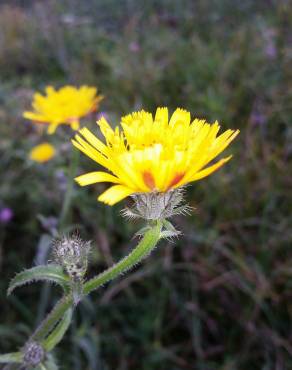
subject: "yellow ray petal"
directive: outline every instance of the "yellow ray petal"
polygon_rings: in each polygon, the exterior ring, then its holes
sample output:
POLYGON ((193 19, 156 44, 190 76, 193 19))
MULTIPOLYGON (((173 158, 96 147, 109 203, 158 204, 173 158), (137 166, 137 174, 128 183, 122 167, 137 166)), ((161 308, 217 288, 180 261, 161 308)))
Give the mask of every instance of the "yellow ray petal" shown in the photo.
POLYGON ((55 91, 54 87, 51 86, 47 86, 45 89, 45 90, 47 94, 48 95, 52 95, 56 93, 56 89, 55 91))
POLYGON ((92 132, 85 127, 80 130, 79 129, 79 133, 83 135, 84 138, 95 148, 99 151, 104 154, 106 154, 108 153, 108 149, 106 145, 99 140, 92 132))
POLYGON ((92 172, 76 177, 75 180, 80 186, 84 186, 89 185, 96 183, 105 182, 120 183, 120 180, 116 177, 108 173, 100 171, 94 171, 96 172, 92 172))
POLYGON ((111 167, 108 159, 97 150, 89 144, 78 135, 75 135, 75 140, 73 139, 72 141, 73 145, 81 151, 86 155, 91 158, 96 162, 103 166, 103 167, 111 169, 111 167))
POLYGON ((114 185, 108 189, 98 197, 98 200, 104 203, 109 205, 113 205, 130 195, 135 193, 135 191, 134 190, 129 188, 122 185, 114 185))
POLYGON ((77 131, 79 129, 80 123, 79 125, 79 120, 75 119, 72 121, 71 121, 70 125, 72 129, 72 130, 77 131))
POLYGON ((47 123, 47 122, 42 115, 27 111, 23 113, 23 117, 30 120, 39 122, 40 123, 47 123))
POLYGON ((211 156, 210 160, 214 158, 226 148, 236 137, 239 133, 241 131, 237 130, 235 131, 229 129, 222 134, 217 137, 214 142, 213 147, 211 151, 211 156))
POLYGON ((49 125, 47 131, 49 135, 53 134, 53 132, 54 134, 58 126, 58 123, 52 123, 50 124, 49 125))
POLYGON ((107 142, 111 143, 113 140, 114 136, 114 132, 113 130, 105 118, 102 115, 101 119, 96 122, 99 127, 101 131, 101 132, 107 141, 107 142))
MULTIPOLYGON (((222 166, 233 157, 232 156, 231 154, 229 157, 224 158, 220 160, 216 163, 196 173, 189 181, 190 182, 199 180, 209 175, 218 169, 222 166)), ((180 186, 181 186, 181 184, 177 184, 180 186)))
POLYGON ((175 125, 179 122, 184 123, 186 126, 190 124, 191 117, 189 112, 183 109, 179 108, 177 108, 172 115, 170 119, 169 124, 170 127, 175 125))
POLYGON ((158 108, 157 108, 155 116, 155 120, 153 120, 157 123, 158 122, 164 125, 168 123, 168 108, 166 107, 160 107, 158 108))

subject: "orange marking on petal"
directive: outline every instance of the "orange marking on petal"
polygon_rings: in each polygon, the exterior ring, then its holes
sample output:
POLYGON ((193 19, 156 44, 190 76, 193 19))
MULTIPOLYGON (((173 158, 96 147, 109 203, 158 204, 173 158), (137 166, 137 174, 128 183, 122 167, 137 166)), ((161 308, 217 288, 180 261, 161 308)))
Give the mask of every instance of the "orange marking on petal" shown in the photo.
POLYGON ((155 181, 153 175, 148 171, 144 171, 143 174, 143 178, 144 182, 146 185, 147 186, 152 190, 155 188, 155 181))
POLYGON ((177 173, 171 181, 169 185, 168 186, 167 190, 168 190, 174 186, 181 181, 185 174, 186 173, 177 173))
POLYGON ((89 111, 88 110, 88 114, 90 114, 96 112, 98 108, 98 106, 101 100, 102 101, 104 98, 105 97, 101 95, 99 96, 95 99, 93 104, 89 111))
POLYGON ((33 123, 38 124, 47 124, 50 122, 46 121, 34 120, 32 120, 33 123))

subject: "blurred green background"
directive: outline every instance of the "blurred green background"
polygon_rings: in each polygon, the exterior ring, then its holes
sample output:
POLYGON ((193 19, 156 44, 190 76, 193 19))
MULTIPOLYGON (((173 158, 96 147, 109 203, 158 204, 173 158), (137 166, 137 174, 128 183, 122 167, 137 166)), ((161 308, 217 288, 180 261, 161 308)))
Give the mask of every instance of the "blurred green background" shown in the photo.
MULTIPOLYGON (((73 326, 55 353, 62 369, 87 370, 248 370, 292 370, 292 254, 291 249, 292 165, 292 3, 288 0, 147 0, 87 0, 45 1, 0 1, 0 150, 1 154, 0 213, 0 353, 13 351, 21 346, 36 325, 61 294, 58 288, 36 284, 22 288, 7 300, 6 291, 8 282, 18 271, 49 259, 50 232, 56 225, 68 183, 67 177, 72 132, 63 128, 50 137, 22 118, 22 111, 30 108, 32 94, 49 84, 59 87, 67 83, 97 86, 105 98, 98 113, 82 121, 96 131, 95 121, 101 112, 117 125, 120 116, 142 107, 153 112, 157 106, 184 107, 195 116, 219 121, 224 128, 240 128, 241 133, 229 150, 235 157, 222 170, 188 188, 187 201, 196 209, 190 217, 177 217, 174 222, 184 235, 173 243, 165 241, 141 266, 95 293, 77 308, 73 326), (57 145, 58 156, 45 165, 33 163, 27 158, 31 147, 45 140, 57 145)), ((73 204, 67 231, 78 228, 83 237, 92 240, 93 248, 90 275, 102 270, 127 253, 136 242, 131 238, 141 225, 128 222, 120 216, 123 203, 111 208, 95 201, 105 185, 98 185, 85 188, 74 187, 73 204)), ((78 173, 93 169, 95 164, 83 156, 78 173)))

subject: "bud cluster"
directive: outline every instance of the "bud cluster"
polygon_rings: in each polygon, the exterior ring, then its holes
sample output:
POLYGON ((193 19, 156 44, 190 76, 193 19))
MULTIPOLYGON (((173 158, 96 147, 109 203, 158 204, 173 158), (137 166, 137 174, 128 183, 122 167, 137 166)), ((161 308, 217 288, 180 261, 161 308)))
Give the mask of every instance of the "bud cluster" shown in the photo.
POLYGON ((54 252, 54 258, 56 262, 61 265, 71 278, 74 281, 82 281, 83 278, 87 270, 88 262, 88 258, 90 250, 90 242, 84 242, 77 234, 72 236, 65 236, 59 240, 55 241, 53 252, 54 252))
POLYGON ((23 363, 26 368, 29 369, 33 368, 37 366, 44 360, 45 356, 45 352, 43 348, 39 343, 35 342, 28 342, 25 346, 23 350, 23 363))
POLYGON ((123 215, 129 218, 142 218, 148 220, 163 220, 179 214, 187 214, 191 211, 191 207, 183 203, 184 199, 184 188, 180 188, 164 192, 138 193, 132 196, 134 203, 131 208, 127 208, 122 211, 123 215))

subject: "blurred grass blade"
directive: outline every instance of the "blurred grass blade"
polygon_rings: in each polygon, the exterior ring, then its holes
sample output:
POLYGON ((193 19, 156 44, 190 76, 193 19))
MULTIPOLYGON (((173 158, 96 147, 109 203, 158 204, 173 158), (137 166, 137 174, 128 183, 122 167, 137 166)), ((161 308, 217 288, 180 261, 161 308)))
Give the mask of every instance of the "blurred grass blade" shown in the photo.
POLYGON ((51 351, 62 339, 68 328, 71 322, 71 321, 73 310, 72 308, 71 308, 67 310, 67 311, 60 322, 58 324, 52 332, 43 342, 43 346, 47 352, 51 351))
POLYGON ((22 362, 22 358, 23 356, 21 352, 15 352, 13 353, 12 353, 0 355, 0 363, 20 363, 22 362))
POLYGON ((8 288, 7 295, 9 295, 13 292, 15 288, 38 281, 47 281, 53 283, 60 284, 65 290, 67 287, 69 282, 69 278, 65 275, 61 267, 56 265, 48 265, 44 266, 37 266, 30 269, 25 270, 17 274, 11 281, 8 288))
POLYGON ((59 367, 55 359, 55 358, 52 353, 48 353, 47 355, 47 359, 43 365, 42 369, 40 370, 58 370, 59 368, 59 367))

